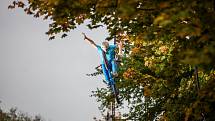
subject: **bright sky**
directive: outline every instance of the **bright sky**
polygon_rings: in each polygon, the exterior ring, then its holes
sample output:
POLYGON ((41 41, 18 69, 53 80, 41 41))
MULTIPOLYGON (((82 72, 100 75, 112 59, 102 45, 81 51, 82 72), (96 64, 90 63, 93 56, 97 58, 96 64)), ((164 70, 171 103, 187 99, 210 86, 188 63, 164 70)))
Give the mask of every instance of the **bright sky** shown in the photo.
POLYGON ((7 110, 13 107, 17 107, 19 110, 32 116, 39 114, 47 120, 54 121, 92 121, 93 116, 101 116, 98 107, 99 103, 96 102, 95 98, 90 97, 91 91, 101 86, 105 86, 102 81, 103 76, 95 77, 89 77, 85 75, 88 73, 95 72, 94 68, 100 63, 97 51, 84 41, 81 32, 85 32, 90 37, 95 40, 99 44, 107 37, 108 33, 105 28, 101 28, 92 31, 83 25, 79 26, 77 29, 70 32, 68 37, 62 39, 59 37, 52 41, 48 41, 48 36, 44 34, 48 29, 48 21, 44 21, 41 19, 36 19, 31 16, 26 15, 22 9, 8 10, 7 7, 14 0, 0 0, 0 33, 1 37, 0 42, 0 97, 1 102, 0 106, 7 110))

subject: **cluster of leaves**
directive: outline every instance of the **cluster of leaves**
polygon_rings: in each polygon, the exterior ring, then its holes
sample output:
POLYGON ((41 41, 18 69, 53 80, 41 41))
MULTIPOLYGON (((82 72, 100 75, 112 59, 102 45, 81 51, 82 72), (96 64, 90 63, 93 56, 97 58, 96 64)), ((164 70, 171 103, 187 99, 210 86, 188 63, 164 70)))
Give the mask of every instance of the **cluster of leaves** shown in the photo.
MULTIPOLYGON (((27 6, 17 1, 12 4, 9 8, 19 7, 23 7, 27 14, 31 14, 35 17, 39 17, 50 18, 54 22, 50 24, 50 28, 47 33, 53 39, 56 34, 64 32, 64 35, 79 24, 83 23, 85 19, 90 19, 91 23, 87 26, 91 29, 100 27, 100 23, 105 24, 110 34, 109 40, 115 36, 118 40, 123 41, 124 45, 124 55, 119 70, 119 78, 115 80, 119 89, 122 102, 128 102, 129 112, 124 115, 126 119, 145 121, 149 120, 172 121, 209 120, 207 121, 215 120, 213 115, 215 111, 213 106, 215 102, 215 41, 215 4, 214 0, 188 0, 184 1, 178 0, 155 0, 151 1, 147 0, 68 0, 28 0, 27 6)), ((114 101, 109 89, 101 88, 93 92, 93 96, 96 96, 101 105, 101 110, 105 110, 110 103, 114 101)), ((122 103, 119 107, 123 107, 122 103)))
POLYGON ((17 112, 17 108, 11 108, 9 112, 4 112, 0 107, 0 121, 43 121, 43 118, 42 120, 41 116, 38 115, 32 118, 33 117, 28 116, 28 115, 23 113, 19 113, 17 112))
POLYGON ((102 74, 102 72, 101 65, 100 65, 96 67, 95 68, 96 72, 88 74, 85 75, 89 76, 96 76, 102 74))

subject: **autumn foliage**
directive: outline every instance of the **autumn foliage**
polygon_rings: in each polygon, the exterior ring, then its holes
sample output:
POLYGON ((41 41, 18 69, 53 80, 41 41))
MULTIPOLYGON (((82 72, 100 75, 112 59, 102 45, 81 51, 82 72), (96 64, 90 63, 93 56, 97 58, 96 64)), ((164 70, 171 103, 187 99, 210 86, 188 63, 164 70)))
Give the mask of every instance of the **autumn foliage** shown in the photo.
MULTIPOLYGON (((124 52, 119 67, 119 76, 116 80, 122 102, 128 102, 129 113, 124 114, 124 118, 133 120, 144 121, 151 121, 156 119, 162 121, 211 121, 215 120, 215 110, 214 106, 215 102, 215 36, 215 4, 214 0, 187 0, 185 1, 175 0, 124 0, 37 0, 28 0, 28 3, 24 4, 19 1, 14 2, 9 8, 14 8, 17 6, 23 8, 27 14, 53 20, 47 33, 50 37, 50 39, 54 39, 55 35, 61 33, 63 38, 72 29, 86 20, 92 20, 88 27, 92 29, 100 27, 100 23, 106 25, 110 35, 108 39, 116 37, 117 41, 123 41, 124 45, 124 52)), ((109 90, 104 87, 93 92, 93 96, 96 96, 101 105, 101 110, 105 110, 113 99, 109 90)), ((119 106, 123 107, 123 104, 119 106)))

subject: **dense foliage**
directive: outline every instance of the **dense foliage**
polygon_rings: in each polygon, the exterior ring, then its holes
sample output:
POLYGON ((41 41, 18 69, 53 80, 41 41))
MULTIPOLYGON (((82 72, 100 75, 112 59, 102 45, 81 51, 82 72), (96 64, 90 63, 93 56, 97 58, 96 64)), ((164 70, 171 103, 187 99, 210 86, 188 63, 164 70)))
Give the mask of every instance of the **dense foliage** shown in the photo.
MULTIPOLYGON (((106 25, 110 33, 110 40, 115 34, 118 41, 123 41, 124 45, 124 55, 120 66, 119 77, 117 80, 117 85, 120 90, 120 97, 123 102, 128 102, 129 112, 123 116, 127 119, 145 121, 156 119, 162 121, 203 121, 201 120, 211 121, 215 121, 215 109, 213 106, 215 103, 215 49, 215 4, 214 0, 139 0, 29 0, 25 6, 21 1, 16 1, 8 8, 22 7, 26 13, 38 17, 48 18, 53 21, 49 26, 50 28, 47 33, 52 40, 56 34, 61 33, 64 38, 68 32, 79 24, 83 23, 88 18, 92 22, 88 25, 91 29, 99 27, 101 22, 106 25)), ((105 110, 113 99, 108 89, 103 88, 93 92, 93 95, 97 97, 99 102, 101 102, 101 110, 105 110)))

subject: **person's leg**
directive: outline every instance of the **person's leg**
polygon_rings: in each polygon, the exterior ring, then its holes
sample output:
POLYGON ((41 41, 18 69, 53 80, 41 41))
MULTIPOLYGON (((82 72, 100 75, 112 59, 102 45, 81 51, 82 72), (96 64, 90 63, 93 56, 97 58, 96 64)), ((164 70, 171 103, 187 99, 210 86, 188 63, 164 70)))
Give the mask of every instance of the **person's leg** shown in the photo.
POLYGON ((101 64, 104 77, 105 77, 105 81, 107 82, 108 85, 110 82, 110 77, 109 73, 104 64, 101 64))
POLYGON ((110 85, 114 85, 115 83, 112 73, 113 71, 112 61, 109 61, 108 64, 108 72, 110 81, 110 85))
MULTIPOLYGON (((118 95, 118 91, 116 87, 115 86, 115 81, 111 73, 113 68, 112 63, 113 62, 109 62, 108 66, 109 65, 108 69, 107 70, 104 64, 102 64, 102 68, 104 76, 105 76, 105 80, 110 88, 113 92, 114 94, 118 95)), ((115 70, 113 71, 116 71, 116 67, 114 67, 115 70)))
POLYGON ((118 75, 117 70, 117 65, 114 59, 113 61, 111 61, 112 72, 114 76, 117 76, 118 75))

